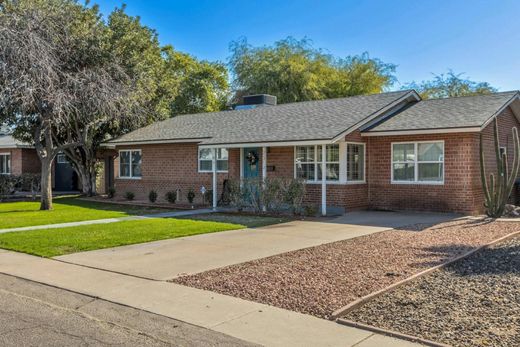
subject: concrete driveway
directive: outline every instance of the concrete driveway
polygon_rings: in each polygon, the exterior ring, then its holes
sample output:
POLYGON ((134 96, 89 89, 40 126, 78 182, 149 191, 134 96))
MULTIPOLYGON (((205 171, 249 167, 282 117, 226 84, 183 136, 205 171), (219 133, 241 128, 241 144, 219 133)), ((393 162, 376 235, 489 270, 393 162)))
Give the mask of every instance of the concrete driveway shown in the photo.
POLYGON ((155 280, 165 280, 186 274, 191 274, 266 257, 313 246, 353 238, 407 225, 421 223, 439 223, 459 217, 452 214, 388 212, 360 211, 348 213, 335 219, 307 221, 296 221, 259 228, 220 232, 113 248, 79 253, 57 257, 56 259, 67 262, 155 280))

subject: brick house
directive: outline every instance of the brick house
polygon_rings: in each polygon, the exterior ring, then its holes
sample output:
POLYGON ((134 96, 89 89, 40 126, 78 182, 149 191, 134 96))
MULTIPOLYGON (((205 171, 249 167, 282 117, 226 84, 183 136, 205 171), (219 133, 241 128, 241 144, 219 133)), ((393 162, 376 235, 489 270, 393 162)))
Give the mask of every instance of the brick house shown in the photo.
POLYGON ((424 100, 412 90, 362 96, 276 105, 275 98, 265 95, 245 97, 243 106, 231 111, 178 116, 137 130, 107 142, 106 147, 116 152, 110 181, 118 192, 133 191, 138 199, 145 199, 150 190, 156 190, 162 198, 167 190, 180 190, 182 199, 189 188, 198 191, 203 186, 209 189, 215 186, 214 205, 221 190, 226 178, 299 177, 307 181, 306 203, 317 204, 325 214, 328 207, 339 207, 345 210, 365 209, 449 211, 473 214, 482 212, 483 206, 479 167, 479 136, 483 134, 490 171, 494 166, 492 120, 498 118, 501 145, 511 161, 513 150, 511 128, 520 124, 520 93, 516 91, 477 96, 424 100))
MULTIPOLYGON (((23 174, 39 174, 41 171, 41 163, 34 147, 31 145, 17 140, 0 128, 0 175, 8 175, 19 176, 23 174)), ((78 189, 78 185, 77 176, 69 162, 63 154, 59 154, 54 162, 52 174, 53 178, 53 189, 57 191, 70 191, 78 189)))

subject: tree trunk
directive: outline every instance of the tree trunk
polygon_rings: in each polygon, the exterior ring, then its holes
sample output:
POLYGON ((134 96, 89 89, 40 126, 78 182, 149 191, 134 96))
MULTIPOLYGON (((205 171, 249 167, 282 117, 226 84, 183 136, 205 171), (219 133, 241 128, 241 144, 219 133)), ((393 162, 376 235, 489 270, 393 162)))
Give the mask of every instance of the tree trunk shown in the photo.
POLYGON ((52 201, 52 160, 49 160, 49 158, 45 158, 41 160, 42 167, 41 165, 41 203, 40 210, 52 210, 53 206, 52 201))
POLYGON ((76 165, 75 169, 80 179, 82 187, 82 193, 88 196, 94 196, 96 193, 96 174, 95 163, 90 163, 86 165, 76 165))

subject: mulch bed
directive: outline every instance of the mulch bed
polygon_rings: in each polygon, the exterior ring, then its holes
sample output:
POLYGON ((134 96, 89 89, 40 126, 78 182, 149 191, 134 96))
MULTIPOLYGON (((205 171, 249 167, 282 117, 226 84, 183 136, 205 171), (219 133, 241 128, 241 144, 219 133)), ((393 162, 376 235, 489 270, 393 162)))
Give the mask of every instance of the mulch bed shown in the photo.
POLYGON ((171 280, 176 283, 238 297, 324 318, 329 318, 333 311, 342 307, 361 297, 386 287, 409 276, 452 259, 474 248, 520 229, 520 223, 487 222, 480 220, 458 220, 434 225, 414 225, 398 230, 393 230, 290 252, 266 258, 213 270, 198 274, 181 277, 171 280))
POLYGON ((367 324, 456 346, 520 346, 520 237, 515 237, 480 251, 469 257, 451 264, 443 269, 435 271, 408 284, 373 300, 348 314, 345 318, 367 324))

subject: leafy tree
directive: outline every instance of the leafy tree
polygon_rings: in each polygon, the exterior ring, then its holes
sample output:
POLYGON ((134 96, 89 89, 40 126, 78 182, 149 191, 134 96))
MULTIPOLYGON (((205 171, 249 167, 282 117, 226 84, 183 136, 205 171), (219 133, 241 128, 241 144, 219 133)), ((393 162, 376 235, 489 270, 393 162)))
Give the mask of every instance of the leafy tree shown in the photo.
POLYGON ((171 115, 194 113, 218 111, 224 109, 226 105, 229 87, 227 69, 223 64, 204 61, 198 61, 193 57, 187 54, 176 51, 170 46, 163 47, 163 55, 165 59, 165 74, 174 87, 170 84, 174 97, 171 103, 171 115))
POLYGON ((465 96, 494 93, 498 90, 486 82, 477 82, 461 77, 465 74, 461 73, 457 74, 450 70, 447 74, 434 75, 434 79, 417 83, 413 82, 405 86, 404 89, 415 89, 424 99, 437 98, 443 98, 465 96))
POLYGON ((109 119, 124 120, 132 103, 129 97, 132 86, 131 81, 113 58, 104 50, 106 34, 97 7, 88 8, 66 0, 14 0, 1 2, 0 13, 0 120, 15 128, 14 136, 22 140, 34 143, 36 150, 41 162, 41 209, 52 209, 51 169, 54 158, 60 152, 89 145, 90 134, 96 132, 99 125, 109 119))
POLYGON ((377 59, 370 58, 367 53, 342 59, 335 58, 319 49, 313 48, 310 41, 306 39, 298 40, 290 37, 277 42, 273 46, 251 47, 245 38, 231 43, 230 48, 232 54, 229 60, 229 66, 233 75, 233 87, 235 91, 235 101, 245 94, 267 93, 277 96, 279 103, 322 99, 380 92, 394 83, 395 65, 385 63, 377 59))

